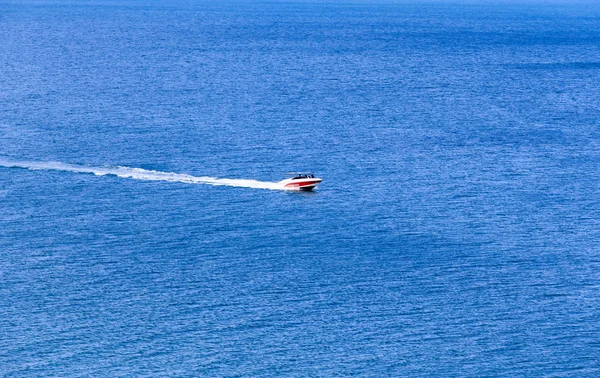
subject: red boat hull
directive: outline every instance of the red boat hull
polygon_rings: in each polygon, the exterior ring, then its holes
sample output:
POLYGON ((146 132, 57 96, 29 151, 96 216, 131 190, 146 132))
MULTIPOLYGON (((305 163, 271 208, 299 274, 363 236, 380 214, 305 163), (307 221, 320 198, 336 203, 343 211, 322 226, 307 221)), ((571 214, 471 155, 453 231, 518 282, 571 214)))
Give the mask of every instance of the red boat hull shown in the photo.
POLYGON ((306 179, 304 180, 295 180, 284 185, 286 186, 283 186, 287 189, 292 189, 306 191, 311 191, 315 186, 321 182, 321 180, 319 179, 306 179))

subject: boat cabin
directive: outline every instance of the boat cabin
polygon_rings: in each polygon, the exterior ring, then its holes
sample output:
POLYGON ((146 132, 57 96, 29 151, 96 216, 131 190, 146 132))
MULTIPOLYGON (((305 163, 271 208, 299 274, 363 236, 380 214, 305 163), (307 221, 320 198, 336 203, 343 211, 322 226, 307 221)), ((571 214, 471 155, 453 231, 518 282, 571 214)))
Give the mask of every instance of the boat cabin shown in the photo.
POLYGON ((294 173, 290 173, 287 175, 291 176, 291 180, 303 179, 314 178, 314 176, 312 173, 306 172, 307 173, 299 172, 292 172, 294 173))

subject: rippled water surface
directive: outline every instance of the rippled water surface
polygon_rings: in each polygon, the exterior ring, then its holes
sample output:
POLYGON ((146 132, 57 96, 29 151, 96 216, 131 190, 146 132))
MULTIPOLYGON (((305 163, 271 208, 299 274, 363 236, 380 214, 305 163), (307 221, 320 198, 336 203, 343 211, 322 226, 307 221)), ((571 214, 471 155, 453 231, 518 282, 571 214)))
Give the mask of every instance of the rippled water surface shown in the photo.
POLYGON ((6 376, 306 376, 356 375, 379 376, 599 376, 600 368, 600 7, 593 5, 522 5, 241 3, 110 1, 89 3, 36 1, 0 3, 0 374, 6 376), (311 170, 324 180, 314 193, 303 194, 245 186, 207 185, 206 178, 276 182, 292 170, 311 170))

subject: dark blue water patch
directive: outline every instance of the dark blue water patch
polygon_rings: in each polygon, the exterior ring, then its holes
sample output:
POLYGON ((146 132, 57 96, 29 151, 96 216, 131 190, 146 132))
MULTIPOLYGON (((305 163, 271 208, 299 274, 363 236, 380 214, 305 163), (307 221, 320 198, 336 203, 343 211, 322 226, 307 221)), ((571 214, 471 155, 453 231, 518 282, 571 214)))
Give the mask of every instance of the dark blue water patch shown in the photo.
POLYGON ((539 63, 517 64, 513 65, 516 69, 535 70, 593 70, 600 69, 600 62, 568 62, 566 63, 539 63))

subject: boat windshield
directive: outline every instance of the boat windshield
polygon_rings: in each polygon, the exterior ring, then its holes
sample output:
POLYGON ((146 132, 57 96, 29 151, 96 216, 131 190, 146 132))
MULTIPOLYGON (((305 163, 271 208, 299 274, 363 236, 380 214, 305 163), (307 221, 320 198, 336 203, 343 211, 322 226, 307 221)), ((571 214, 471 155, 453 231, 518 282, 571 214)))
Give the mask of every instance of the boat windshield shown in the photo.
POLYGON ((300 179, 313 178, 314 178, 314 175, 310 173, 296 173, 292 178, 292 180, 300 179))

